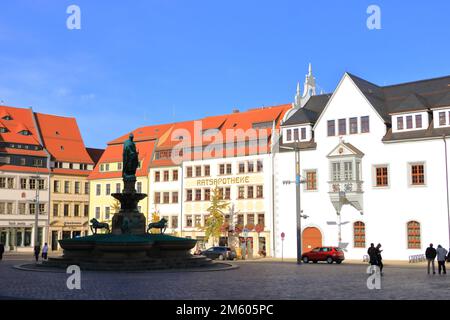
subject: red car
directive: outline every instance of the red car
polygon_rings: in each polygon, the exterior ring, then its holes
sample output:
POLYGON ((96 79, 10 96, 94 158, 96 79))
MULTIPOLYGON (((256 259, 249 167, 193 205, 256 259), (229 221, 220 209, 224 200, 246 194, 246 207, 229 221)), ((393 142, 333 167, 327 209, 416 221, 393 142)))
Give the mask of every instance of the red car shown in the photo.
POLYGON ((319 261, 325 261, 329 264, 335 262, 338 264, 345 260, 344 252, 341 248, 337 247, 318 247, 302 255, 302 261, 305 263, 309 263, 309 261, 316 263, 319 261))

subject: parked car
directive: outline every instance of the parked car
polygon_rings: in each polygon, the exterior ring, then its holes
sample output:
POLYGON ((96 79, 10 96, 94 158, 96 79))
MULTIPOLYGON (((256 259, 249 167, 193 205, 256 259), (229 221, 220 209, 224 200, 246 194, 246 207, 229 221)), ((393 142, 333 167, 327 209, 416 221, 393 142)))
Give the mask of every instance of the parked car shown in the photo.
POLYGON ((230 248, 229 247, 219 246, 215 246, 217 247, 212 247, 208 249, 201 252, 201 254, 211 259, 216 260, 214 259, 223 260, 233 260, 237 258, 236 252, 230 248))
POLYGON ((325 261, 329 264, 335 263, 339 264, 346 259, 343 250, 338 247, 317 247, 309 252, 302 254, 302 260, 304 263, 308 263, 311 261, 316 264, 318 261, 325 261))

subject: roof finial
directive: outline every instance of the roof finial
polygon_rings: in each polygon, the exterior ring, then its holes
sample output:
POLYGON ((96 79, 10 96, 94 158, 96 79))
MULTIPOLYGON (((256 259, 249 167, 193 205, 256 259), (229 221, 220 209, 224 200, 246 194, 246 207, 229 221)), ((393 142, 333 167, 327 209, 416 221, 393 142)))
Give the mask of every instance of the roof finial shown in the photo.
POLYGON ((313 75, 312 74, 312 65, 313 64, 309 63, 309 68, 308 73, 309 71, 309 76, 313 75))

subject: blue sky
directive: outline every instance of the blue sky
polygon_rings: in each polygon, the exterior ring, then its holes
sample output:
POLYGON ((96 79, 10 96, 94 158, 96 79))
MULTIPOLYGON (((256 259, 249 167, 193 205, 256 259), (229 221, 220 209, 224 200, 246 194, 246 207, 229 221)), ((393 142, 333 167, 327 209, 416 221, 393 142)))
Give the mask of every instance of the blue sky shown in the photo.
POLYGON ((241 110, 292 102, 297 81, 303 82, 308 63, 312 63, 318 85, 326 92, 332 91, 346 70, 381 85, 449 75, 450 2, 446 0, 424 1, 374 1, 354 0, 341 1, 193 0, 135 0, 129 1, 109 0, 16 0, 1 2, 0 8, 0 99, 7 105, 21 107, 33 106, 34 111, 76 117, 87 146, 104 148, 107 142, 139 126, 200 118, 205 116, 228 113, 237 108, 241 110), (366 27, 367 7, 372 4, 380 5, 382 30, 370 30, 366 27), (67 7, 76 3, 81 9, 81 30, 66 29, 67 7))

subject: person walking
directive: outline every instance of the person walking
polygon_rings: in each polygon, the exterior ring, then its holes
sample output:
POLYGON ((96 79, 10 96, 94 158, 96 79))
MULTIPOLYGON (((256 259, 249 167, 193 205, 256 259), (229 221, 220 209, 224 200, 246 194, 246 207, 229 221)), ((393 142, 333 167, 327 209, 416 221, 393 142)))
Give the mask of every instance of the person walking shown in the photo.
POLYGON ((439 276, 441 273, 442 270, 444 275, 446 272, 445 262, 447 255, 448 251, 440 245, 439 244, 436 250, 437 254, 438 268, 439 276))
POLYGON ((437 253, 435 248, 434 248, 432 243, 430 243, 430 246, 426 249, 425 254, 427 261, 427 273, 430 274, 430 265, 432 265, 432 268, 433 274, 436 274, 435 269, 435 261, 434 263, 437 253))
POLYGON ((34 254, 36 262, 38 262, 39 259, 40 247, 41 246, 37 245, 34 248, 34 254))
POLYGON ((380 274, 383 275, 383 271, 382 273, 383 267, 381 252, 384 250, 381 250, 381 246, 383 246, 379 243, 376 248, 376 250, 377 264, 380 270, 380 274))
POLYGON ((0 243, 0 261, 2 260, 4 252, 5 251, 3 243, 0 243))
POLYGON ((48 256, 48 245, 49 244, 45 243, 43 248, 42 251, 42 258, 43 260, 47 260, 48 256))
POLYGON ((371 244, 367 252, 369 256, 369 264, 372 265, 378 265, 377 258, 376 247, 375 249, 374 243, 371 243, 371 244))

